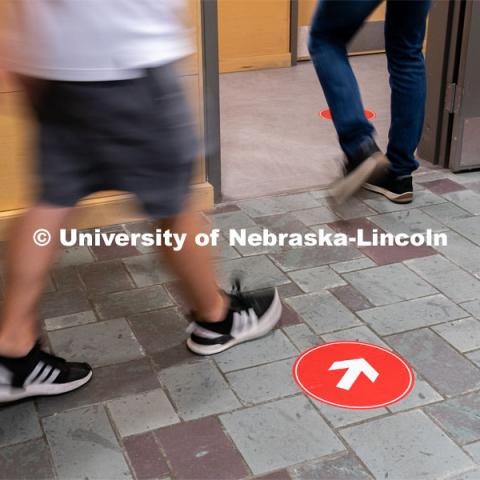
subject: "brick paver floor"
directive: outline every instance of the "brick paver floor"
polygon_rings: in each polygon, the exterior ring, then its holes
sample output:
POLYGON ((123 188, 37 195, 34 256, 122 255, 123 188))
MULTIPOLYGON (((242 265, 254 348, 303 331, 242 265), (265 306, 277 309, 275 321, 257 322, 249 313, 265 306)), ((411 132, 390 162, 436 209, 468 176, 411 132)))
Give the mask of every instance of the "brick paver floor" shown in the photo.
MULTIPOLYGON (((274 232, 307 232, 321 227, 330 232, 353 232, 357 229, 415 233, 430 229, 448 234, 448 247, 328 247, 319 248, 231 247, 224 238, 218 250, 222 286, 226 287, 233 272, 245 272, 245 288, 252 290, 276 284, 284 301, 284 316, 274 334, 207 359, 189 354, 184 345, 186 321, 177 283, 150 248, 68 248, 55 266, 40 309, 45 326, 45 340, 56 353, 75 360, 90 360, 96 372, 89 386, 65 396, 10 405, 0 409, 0 479, 131 479, 225 480, 230 479, 294 480, 433 479, 480 479, 480 172, 455 175, 445 170, 423 169, 416 176, 416 199, 411 205, 396 205, 364 191, 351 203, 332 211, 321 190, 222 204, 209 216, 225 235, 229 228, 247 228, 250 233, 266 228, 274 232), (350 411, 323 405, 303 395, 292 380, 291 369, 295 358, 308 347, 332 340, 362 340, 392 348, 407 359, 416 372, 414 391, 400 403, 374 411, 350 411)), ((142 232, 149 227, 144 223, 115 226, 113 231, 142 232)))

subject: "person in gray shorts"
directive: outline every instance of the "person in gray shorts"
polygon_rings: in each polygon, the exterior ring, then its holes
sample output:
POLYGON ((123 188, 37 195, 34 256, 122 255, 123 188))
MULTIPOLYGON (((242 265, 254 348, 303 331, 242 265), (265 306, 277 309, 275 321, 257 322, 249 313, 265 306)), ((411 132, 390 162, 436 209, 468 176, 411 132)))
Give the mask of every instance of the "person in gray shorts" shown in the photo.
POLYGON ((218 288, 209 249, 197 246, 194 239, 203 229, 203 223, 188 200, 189 186, 198 149, 193 124, 173 63, 192 52, 188 38, 180 23, 179 0, 65 0, 45 1, 15 0, 13 13, 21 20, 7 35, 6 65, 23 84, 38 123, 39 196, 37 202, 19 221, 11 233, 7 257, 5 299, 0 317, 0 403, 38 395, 55 395, 77 389, 89 381, 93 373, 89 364, 69 362, 43 350, 40 344, 37 306, 59 243, 59 232, 67 223, 78 200, 100 190, 126 190, 136 194, 145 212, 164 230, 186 235, 185 243, 179 252, 168 246, 163 248, 164 259, 180 280, 192 311, 187 347, 197 354, 210 355, 268 333, 280 319, 281 303, 275 289, 249 294, 242 293, 238 285, 228 294, 218 288), (38 229, 47 229, 52 235, 51 244, 40 248, 31 239, 38 229))

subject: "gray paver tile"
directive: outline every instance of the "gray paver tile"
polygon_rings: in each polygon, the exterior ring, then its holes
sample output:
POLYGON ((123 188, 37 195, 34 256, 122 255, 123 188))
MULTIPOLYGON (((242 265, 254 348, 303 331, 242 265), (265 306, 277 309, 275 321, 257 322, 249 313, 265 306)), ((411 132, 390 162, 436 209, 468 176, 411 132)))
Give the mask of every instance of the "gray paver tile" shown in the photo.
POLYGON ((433 327, 434 330, 457 349, 464 352, 480 348, 480 321, 470 318, 458 320, 433 327))
POLYGON ((470 391, 480 387, 480 369, 476 367, 463 356, 455 350, 449 344, 436 334, 426 329, 423 329, 387 337, 386 341, 402 355, 405 359, 411 365, 441 394, 450 396, 470 391))
POLYGON ((371 330, 366 326, 359 326, 348 329, 328 334, 323 334, 322 337, 325 342, 342 341, 357 341, 369 343, 382 346, 389 349, 391 348, 386 344, 371 330))
POLYGON ((379 212, 391 212, 412 209, 445 202, 445 199, 427 190, 424 190, 416 192, 413 202, 409 204, 395 204, 390 201, 389 200, 378 195, 373 198, 363 200, 368 206, 379 212))
POLYGON ((363 256, 359 250, 353 247, 321 246, 323 247, 303 247, 287 250, 281 253, 272 255, 273 260, 285 271, 289 271, 325 265, 332 263, 337 263, 341 261, 357 259, 363 256))
POLYGON ((341 218, 346 220, 354 218, 365 217, 376 213, 371 209, 363 202, 356 198, 351 198, 341 205, 337 205, 333 207, 333 212, 341 218))
POLYGON ((467 451, 473 459, 477 464, 480 464, 480 441, 479 441, 472 443, 463 447, 465 451, 467 451))
POLYGON ((56 470, 61 478, 84 478, 104 480, 109 479, 128 479, 132 478, 128 467, 107 416, 102 406, 92 406, 44 418, 43 423, 46 435, 51 448, 56 470))
POLYGON ((357 314, 377 332, 381 335, 386 335, 431 325, 466 317, 466 312, 464 311, 444 296, 439 294, 389 305, 377 307, 370 309, 357 312, 357 314))
POLYGON ((310 232, 309 228, 291 213, 287 213, 285 214, 280 214, 269 216, 262 217, 258 217, 254 220, 259 226, 263 228, 267 228, 270 232, 281 233, 305 233, 310 232))
POLYGON ((217 247, 213 247, 213 255, 216 261, 220 261, 234 259, 240 257, 240 254, 233 247, 229 245, 228 241, 222 236, 218 241, 217 247))
POLYGON ((241 258, 221 262, 218 266, 220 277, 219 283, 223 289, 230 290, 232 277, 236 275, 240 275, 242 279, 242 288, 247 291, 271 287, 286 284, 291 282, 289 278, 276 266, 272 263, 270 259, 263 255, 241 258))
POLYGON ((345 450, 342 444, 309 402, 302 395, 250 408, 236 412, 222 415, 220 418, 226 430, 242 454, 254 474, 260 474, 345 450))
POLYGON ((41 416, 47 416, 67 410, 110 400, 116 398, 152 390, 160 387, 159 382, 147 358, 130 362, 95 369, 92 379, 87 385, 80 389, 63 396, 45 398, 41 398, 37 400, 38 409, 41 416))
POLYGON ((324 223, 328 223, 333 222, 340 218, 327 207, 323 206, 318 207, 306 210, 301 210, 292 214, 304 224, 308 226, 319 225, 324 223))
POLYGON ((160 372, 159 377, 160 381, 167 389, 179 415, 186 420, 190 420, 223 412, 238 408, 240 404, 217 369, 211 361, 202 362, 170 367, 160 372))
POLYGON ((392 264, 344 274, 344 278, 369 300, 373 305, 380 306, 429 295, 437 293, 435 289, 414 273, 407 269, 404 265, 398 264, 392 264))
POLYGON ((395 234, 405 233, 409 235, 416 233, 424 233, 429 229, 435 232, 441 232, 447 230, 445 226, 435 220, 430 216, 417 209, 411 209, 398 212, 393 212, 369 217, 369 220, 379 226, 383 230, 395 234))
POLYGON ((172 301, 162 286, 151 286, 122 292, 118 292, 102 296, 94 297, 93 301, 100 317, 104 320, 121 317, 158 309, 172 305, 172 301))
POLYGON ((423 413, 419 411, 411 411, 380 419, 373 420, 367 423, 347 428, 341 431, 343 436, 360 458, 377 478, 387 478, 391 480, 420 479, 435 479, 459 473, 473 466, 472 462, 462 450, 451 440, 423 413))
POLYGON ((48 318, 44 320, 45 327, 47 331, 51 331, 75 326, 84 325, 89 323, 93 323, 97 321, 96 317, 93 311, 86 311, 57 317, 48 318))
POLYGON ((355 288, 348 284, 348 285, 337 287, 330 290, 331 293, 343 304, 349 309, 354 312, 367 309, 374 306, 359 292, 355 288))
POLYGON ((15 405, 3 407, 0 411, 0 447, 23 442, 41 437, 42 433, 36 411, 33 402, 29 401, 15 405))
POLYGON ((427 257, 405 261, 405 264, 423 278, 451 299, 457 303, 475 299, 480 295, 480 280, 479 280, 463 270, 456 265, 440 255, 436 255, 427 257))
POLYGON ((347 283, 340 276, 327 266, 321 266, 323 267, 318 267, 295 271, 290 273, 290 276, 295 283, 305 292, 315 292, 344 285, 347 283))
POLYGON ((480 349, 465 355, 470 359, 470 360, 480 367, 480 349))
POLYGON ((24 480, 54 479, 55 477, 53 470, 49 451, 48 447, 43 439, 37 439, 20 444, 7 447, 0 449, 0 479, 5 480, 21 479, 24 480))
POLYGON ((287 335, 295 346, 301 351, 305 351, 309 348, 313 347, 322 343, 322 340, 316 335, 312 331, 306 324, 300 324, 298 325, 293 325, 283 328, 283 330, 287 335))
POLYGON ((91 306, 84 291, 57 291, 44 294, 41 299, 39 311, 39 318, 44 319, 77 313, 91 310, 91 306))
POLYGON ((61 250, 60 255, 56 262, 55 261, 55 266, 60 268, 72 266, 80 265, 93 262, 95 260, 93 256, 88 247, 76 246, 78 247, 65 248, 61 250))
POLYGON ((461 474, 457 475, 453 477, 449 477, 449 480, 478 480, 480 477, 480 469, 477 468, 473 470, 470 470, 461 474))
POLYGON ((67 357, 71 361, 87 361, 94 367, 104 366, 140 358, 144 355, 139 344, 125 319, 116 319, 50 332, 49 337, 53 348, 56 354, 67 357))
POLYGON ((74 266, 69 266, 71 267, 57 268, 52 270, 51 274, 57 290, 61 291, 76 290, 84 290, 85 287, 79 276, 78 269, 74 266))
POLYGON ((109 401, 107 405, 116 426, 121 436, 124 437, 141 433, 159 428, 176 423, 180 421, 165 393, 160 389, 116 399, 109 401))
POLYGON ((449 227, 459 233, 475 244, 480 246, 480 224, 479 217, 472 217, 464 219, 459 219, 451 222, 449 227))
POLYGON ((119 291, 127 290, 134 287, 134 285, 123 265, 119 260, 93 263, 78 267, 79 273, 88 291, 99 295, 119 291))
POLYGON ((470 190, 463 190, 461 191, 453 192, 442 195, 451 202, 457 205, 463 209, 474 215, 480 215, 480 194, 477 193, 470 190))
POLYGON ((230 229, 241 229, 256 226, 255 222, 247 215, 241 211, 233 211, 235 212, 230 212, 210 215, 212 220, 215 228, 218 228, 225 232, 226 232, 230 229))
POLYGON ((225 434, 218 419, 213 417, 187 422, 159 429, 155 434, 172 468, 172 472, 177 479, 188 480, 211 479, 236 480, 245 478, 248 474, 246 467, 240 455, 225 434))
POLYGON ((440 403, 425 408, 425 411, 436 420, 451 437, 460 444, 464 444, 480 440, 480 418, 479 414, 480 406, 480 393, 474 393, 467 395, 450 399, 440 403))
POLYGON ((333 459, 322 460, 305 464, 300 466, 293 467, 290 469, 292 480, 311 480, 315 479, 322 480, 373 480, 373 477, 366 471, 364 466, 360 462, 353 454, 349 454, 340 456, 333 459))
POLYGON ((276 399, 297 393, 298 389, 293 379, 292 370, 295 359, 288 359, 269 364, 233 372, 226 375, 227 380, 242 402, 246 405, 251 405, 265 401, 276 399))
POLYGON ((143 287, 165 283, 174 279, 175 278, 174 274, 170 271, 160 257, 158 253, 152 253, 154 254, 143 255, 126 258, 123 261, 127 269, 138 287, 143 287))
POLYGON ((225 372, 246 368, 283 359, 289 358, 298 354, 297 350, 288 339, 282 331, 276 330, 267 336, 260 339, 248 342, 238 345, 234 348, 221 353, 215 356, 215 360, 221 370, 225 372))
POLYGON ((480 319, 480 300, 472 300, 474 301, 467 302, 460 305, 461 307, 467 311, 474 317, 478 319, 480 319))
POLYGON ((358 259, 344 262, 334 263, 329 266, 338 273, 346 273, 358 270, 363 270, 361 269, 377 266, 371 259, 367 257, 363 257, 358 259))
POLYGON ((455 174, 451 174, 451 179, 461 184, 462 184, 479 181, 480 179, 480 172, 478 171, 472 171, 470 172, 460 172, 455 174))
POLYGON ((287 303, 292 307, 315 332, 321 334, 357 325, 361 323, 356 316, 352 313, 329 292, 324 292, 307 294, 287 299, 287 303))
POLYGON ((336 428, 344 427, 348 425, 364 421, 365 420, 374 418, 389 413, 385 408, 380 408, 368 410, 358 410, 338 408, 320 402, 312 399, 313 403, 323 416, 336 428))
POLYGON ((309 193, 301 193, 299 194, 294 194, 281 196, 267 197, 242 201, 238 202, 238 206, 249 215, 252 217, 266 216, 285 213, 292 211, 317 207, 321 204, 309 193))
POLYGON ((440 401, 444 398, 437 392, 423 379, 415 375, 415 382, 412 390, 409 395, 397 403, 389 406, 388 409, 394 412, 398 412, 440 401))
POLYGON ((448 232, 448 242, 447 246, 440 246, 436 247, 436 250, 455 263, 467 271, 474 274, 480 273, 480 247, 469 241, 455 232, 448 232))
POLYGON ((283 247, 276 245, 267 245, 263 243, 262 238, 262 233, 264 229, 260 227, 256 226, 245 229, 245 234, 249 236, 249 241, 247 244, 243 245, 236 241, 234 235, 237 231, 233 230, 234 233, 230 234, 229 239, 231 238, 235 243, 235 249, 239 251, 243 256, 248 256, 265 254, 270 253, 278 253, 283 251, 283 247))
POLYGON ((451 203, 442 204, 434 205, 422 208, 423 211, 440 222, 446 225, 450 225, 450 222, 458 219, 467 218, 471 216, 469 213, 457 206, 451 203))

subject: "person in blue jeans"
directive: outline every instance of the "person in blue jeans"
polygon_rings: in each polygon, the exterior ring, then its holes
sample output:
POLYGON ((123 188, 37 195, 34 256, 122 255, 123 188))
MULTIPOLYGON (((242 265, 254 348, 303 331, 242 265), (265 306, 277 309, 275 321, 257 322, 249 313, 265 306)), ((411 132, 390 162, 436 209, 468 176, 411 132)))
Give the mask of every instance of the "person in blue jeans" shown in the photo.
POLYGON ((391 120, 386 157, 380 151, 374 140, 374 127, 365 117, 359 88, 347 56, 347 46, 367 18, 382 0, 320 0, 313 18, 309 41, 309 52, 330 109, 341 147, 347 158, 344 177, 333 185, 330 195, 340 204, 362 186, 376 192, 397 203, 407 203, 413 200, 412 173, 418 166, 415 153, 423 128, 426 91, 425 64, 422 50, 425 34, 427 17, 431 0, 387 0, 385 25, 385 43, 391 91, 391 120))

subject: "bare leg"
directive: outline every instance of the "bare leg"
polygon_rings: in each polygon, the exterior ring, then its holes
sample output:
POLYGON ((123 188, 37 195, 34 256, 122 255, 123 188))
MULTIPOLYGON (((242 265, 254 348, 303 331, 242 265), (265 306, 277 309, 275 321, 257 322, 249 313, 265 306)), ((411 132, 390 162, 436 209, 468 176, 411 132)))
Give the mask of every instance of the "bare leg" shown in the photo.
POLYGON ((195 236, 199 233, 205 231, 205 224, 198 213, 195 213, 193 207, 189 207, 175 217, 160 221, 161 229, 169 229, 172 233, 187 234, 185 244, 181 250, 175 251, 171 248, 164 247, 163 252, 169 266, 180 280, 187 299, 195 310, 197 316, 205 321, 216 322, 224 319, 228 303, 227 297, 222 293, 218 286, 211 254, 211 249, 207 247, 199 247, 195 242, 195 236))
POLYGON ((70 208, 59 208, 43 205, 39 205, 28 211, 26 215, 21 218, 11 232, 7 253, 5 302, 0 318, 0 355, 15 357, 21 357, 29 352, 38 338, 39 326, 36 309, 47 277, 48 271, 58 247, 59 233, 60 228, 64 225, 71 210, 70 208), (33 240, 33 234, 39 229, 47 229, 52 235, 51 242, 45 246, 37 246, 33 240))

